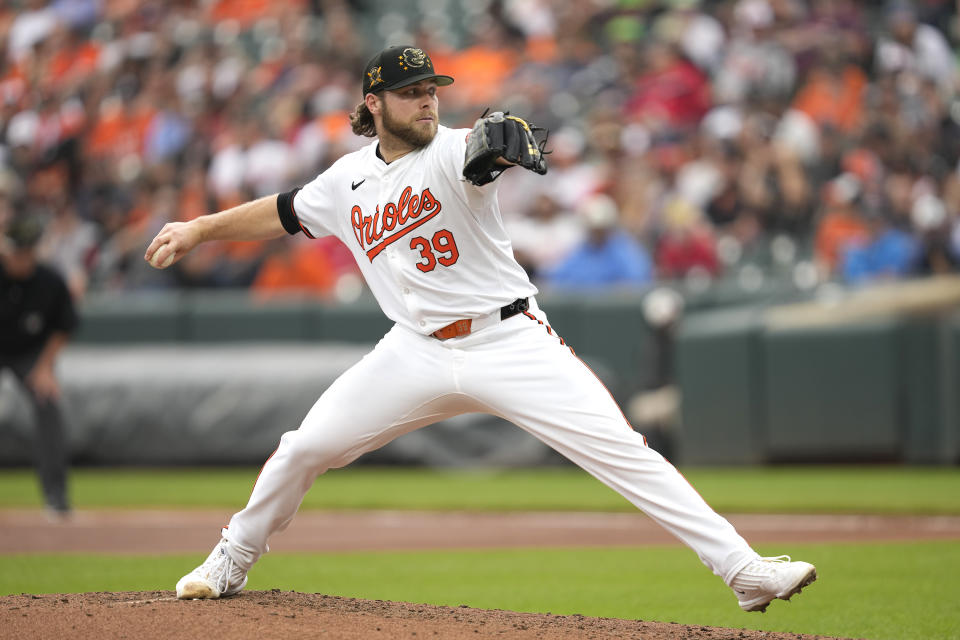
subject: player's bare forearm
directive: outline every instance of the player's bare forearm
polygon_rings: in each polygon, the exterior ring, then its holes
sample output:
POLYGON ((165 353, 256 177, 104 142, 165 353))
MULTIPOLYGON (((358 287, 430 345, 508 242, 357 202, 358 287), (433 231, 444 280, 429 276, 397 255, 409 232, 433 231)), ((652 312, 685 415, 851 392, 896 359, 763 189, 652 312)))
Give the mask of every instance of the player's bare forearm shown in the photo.
POLYGON ((201 242, 221 240, 226 241, 261 240, 279 237, 285 234, 277 212, 277 195, 275 194, 242 204, 222 212, 200 217, 190 222, 198 224, 201 242))
POLYGON ((200 243, 212 241, 239 241, 262 240, 280 237, 286 233, 277 214, 277 195, 270 195, 215 214, 203 216, 187 222, 175 222, 166 224, 149 245, 144 256, 155 268, 166 268, 181 258, 200 243))

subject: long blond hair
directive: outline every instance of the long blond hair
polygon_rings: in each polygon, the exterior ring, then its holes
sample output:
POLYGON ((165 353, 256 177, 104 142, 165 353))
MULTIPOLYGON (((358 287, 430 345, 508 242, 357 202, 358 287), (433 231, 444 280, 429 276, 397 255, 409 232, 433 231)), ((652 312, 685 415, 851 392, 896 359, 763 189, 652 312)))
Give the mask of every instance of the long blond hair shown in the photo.
POLYGON ((367 107, 365 102, 361 102, 356 107, 354 111, 349 117, 353 133, 357 135, 368 137, 375 137, 377 133, 373 116, 367 107))

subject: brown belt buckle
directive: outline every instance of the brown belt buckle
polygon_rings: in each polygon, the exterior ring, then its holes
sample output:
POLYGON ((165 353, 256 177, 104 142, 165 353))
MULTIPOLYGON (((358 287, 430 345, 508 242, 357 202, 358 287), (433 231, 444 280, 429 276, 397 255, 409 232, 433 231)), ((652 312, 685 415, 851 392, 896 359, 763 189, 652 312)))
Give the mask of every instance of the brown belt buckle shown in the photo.
POLYGON ((454 322, 434 332, 432 335, 441 340, 445 340, 470 334, 471 332, 472 319, 463 319, 454 322))

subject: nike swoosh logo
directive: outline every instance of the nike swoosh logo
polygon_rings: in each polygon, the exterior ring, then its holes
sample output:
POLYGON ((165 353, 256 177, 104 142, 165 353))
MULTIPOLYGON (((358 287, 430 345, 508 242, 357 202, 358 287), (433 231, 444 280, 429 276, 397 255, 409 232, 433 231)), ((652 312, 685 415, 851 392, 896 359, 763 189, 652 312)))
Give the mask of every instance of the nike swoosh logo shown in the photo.
POLYGON ((365 182, 365 179, 362 180, 358 182, 352 182, 351 184, 352 190, 355 190, 365 182))

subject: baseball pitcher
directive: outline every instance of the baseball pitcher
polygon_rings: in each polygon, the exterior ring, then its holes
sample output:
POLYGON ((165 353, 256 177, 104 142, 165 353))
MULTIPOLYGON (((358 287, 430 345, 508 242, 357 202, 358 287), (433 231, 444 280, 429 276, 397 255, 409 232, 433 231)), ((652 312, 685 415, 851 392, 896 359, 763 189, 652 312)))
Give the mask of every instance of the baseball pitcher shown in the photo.
POLYGON ((554 331, 534 298, 537 290, 514 258, 498 205, 495 178, 512 166, 546 174, 543 138, 536 127, 513 115, 495 112, 478 119, 472 129, 451 129, 438 124, 438 88, 451 84, 454 78, 436 73, 427 52, 413 46, 394 46, 374 55, 362 73, 363 98, 351 118, 354 133, 374 138, 368 146, 344 156, 305 186, 187 222, 167 224, 148 246, 144 259, 164 269, 202 242, 265 239, 301 232, 311 238, 333 235, 347 244, 384 313, 395 323, 374 349, 324 391, 296 431, 287 432, 264 466, 245 508, 234 515, 208 559, 176 584, 178 599, 218 598, 238 593, 246 584, 248 571, 267 549, 270 536, 288 526, 317 475, 341 466, 405 433, 462 413, 485 412, 505 418, 549 445, 633 503, 695 551, 704 564, 731 587, 744 611, 762 611, 776 598, 787 599, 817 578, 814 566, 785 557, 761 558, 726 520, 713 511, 683 477, 632 428, 605 387, 554 331))

